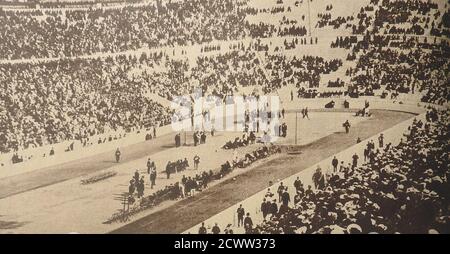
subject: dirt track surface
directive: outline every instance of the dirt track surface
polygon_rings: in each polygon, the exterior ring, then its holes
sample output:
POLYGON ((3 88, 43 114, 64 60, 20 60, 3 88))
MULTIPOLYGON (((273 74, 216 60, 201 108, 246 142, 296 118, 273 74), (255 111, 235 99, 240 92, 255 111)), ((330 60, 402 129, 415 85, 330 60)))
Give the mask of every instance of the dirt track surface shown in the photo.
MULTIPOLYGON (((33 171, 0 179, 0 199, 38 188, 43 187, 88 174, 105 169, 109 168, 116 165, 114 151, 110 151, 92 156, 53 166, 47 167, 33 171)), ((168 134, 152 140, 135 144, 120 149, 122 154, 120 163, 132 161, 161 151, 173 147, 174 142, 174 138, 172 134, 168 134)))
POLYGON ((373 117, 366 121, 361 122, 351 127, 349 135, 342 132, 334 133, 309 144, 301 147, 302 155, 285 155, 261 165, 236 177, 236 180, 229 179, 198 194, 194 197, 183 200, 167 208, 149 215, 116 230, 110 233, 125 233, 129 234, 138 233, 181 233, 204 220, 241 201, 267 187, 269 181, 274 181, 285 178, 301 171, 330 156, 348 148, 355 144, 357 138, 366 139, 391 127, 413 116, 412 114, 400 112, 379 110, 371 110, 373 117))

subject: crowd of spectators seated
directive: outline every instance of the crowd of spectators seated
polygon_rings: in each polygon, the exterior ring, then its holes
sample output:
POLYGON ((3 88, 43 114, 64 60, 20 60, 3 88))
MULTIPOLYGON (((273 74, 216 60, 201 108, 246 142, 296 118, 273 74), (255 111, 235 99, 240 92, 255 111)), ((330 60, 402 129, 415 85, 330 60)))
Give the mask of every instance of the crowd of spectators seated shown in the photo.
POLYGON ((292 83, 300 89, 306 87, 311 88, 318 87, 320 83, 321 75, 337 71, 342 65, 342 60, 338 59, 333 59, 328 61, 321 57, 315 56, 309 56, 305 55, 301 58, 293 57, 288 57, 284 55, 269 55, 267 58, 267 62, 265 68, 269 71, 271 78, 269 86, 263 88, 264 93, 270 92, 292 83))
POLYGON ((419 38, 412 39, 405 37, 399 40, 403 43, 390 43, 395 37, 374 36, 371 38, 365 37, 365 43, 359 43, 355 46, 358 51, 365 51, 360 56, 357 61, 356 69, 349 69, 347 74, 351 76, 351 82, 358 86, 361 93, 369 94, 374 90, 379 90, 383 84, 385 89, 392 92, 407 93, 415 93, 420 92, 423 94, 422 101, 427 102, 441 104, 447 102, 450 97, 446 86, 449 77, 445 75, 450 63, 447 56, 449 49, 448 42, 441 40, 440 43, 428 43, 426 38, 419 41, 419 38), (415 47, 406 49, 404 44, 409 45, 414 44, 415 47), (379 45, 389 45, 392 47, 379 47, 379 45), (395 45, 401 47, 396 49, 395 45))
POLYGON ((343 36, 345 37, 340 36, 336 38, 336 41, 331 43, 331 48, 343 48, 350 49, 350 47, 354 44, 358 42, 358 40, 357 36, 343 36))
POLYGON ((250 133, 249 134, 245 133, 241 136, 243 137, 236 137, 234 141, 229 141, 221 148, 226 149, 235 149, 237 148, 246 146, 250 144, 254 144, 256 141, 256 136, 254 132, 255 131, 250 131, 250 133))
MULTIPOLYGON (((168 200, 176 200, 194 196, 196 192, 202 191, 207 188, 211 182, 221 179, 230 173, 236 168, 244 168, 257 161, 268 157, 281 151, 280 147, 271 145, 273 146, 267 147, 268 146, 261 147, 252 152, 247 153, 245 157, 235 162, 231 163, 228 161, 222 165, 220 170, 215 172, 212 170, 201 172, 192 177, 183 175, 181 181, 164 186, 164 188, 158 190, 146 196, 143 193, 143 186, 137 196, 137 201, 133 195, 128 195, 128 201, 131 206, 127 211, 121 211, 112 215, 107 221, 106 223, 111 223, 119 220, 123 220, 123 217, 134 215, 144 210, 152 208, 168 200)), ((136 171, 130 184, 128 193, 134 193, 136 190, 135 186, 136 178, 139 184, 143 184, 143 177, 136 171)), ((181 160, 177 162, 183 168, 186 164, 181 160)))
MULTIPOLYGON (((354 20, 354 16, 350 16, 344 17, 340 16, 334 19, 332 19, 332 17, 330 13, 318 13, 318 16, 319 20, 316 25, 317 28, 322 28, 328 26, 332 27, 334 29, 340 29, 343 24, 345 24, 354 20)), ((349 23, 346 26, 346 28, 351 27, 353 26, 349 23)))
MULTIPOLYGON (((237 92, 242 87, 259 86, 264 94, 274 92, 290 83, 298 87, 297 96, 306 98, 329 97, 347 94, 342 80, 328 81, 328 87, 335 87, 336 91, 318 92, 322 75, 337 71, 343 64, 341 59, 326 60, 322 57, 305 55, 301 57, 269 52, 269 45, 262 43, 259 39, 274 36, 305 36, 307 29, 285 17, 276 25, 263 23, 253 24, 246 21, 246 16, 266 11, 247 6, 247 0, 235 2, 230 0, 212 1, 194 1, 158 2, 145 5, 105 9, 69 10, 0 11, 0 53, 6 59, 46 57, 75 56, 100 52, 113 52, 168 45, 188 45, 219 40, 241 39, 247 36, 258 39, 247 45, 241 42, 231 44, 229 52, 197 57, 193 66, 188 59, 173 60, 164 52, 135 55, 121 55, 81 59, 62 59, 51 61, 31 61, 15 63, 1 63, 0 68, 0 152, 4 153, 69 140, 82 140, 84 144, 91 136, 118 130, 127 132, 145 127, 169 124, 173 111, 146 97, 149 92, 170 100, 177 96, 190 94, 197 84, 206 92, 222 98, 237 92)), ((393 29, 393 25, 416 21, 416 25, 428 30, 448 28, 448 11, 442 14, 435 3, 420 1, 392 1, 371 0, 368 6, 361 8, 353 28, 354 36, 338 37, 331 47, 351 49, 347 60, 356 60, 356 68, 346 69, 346 75, 350 77, 350 86, 361 95, 374 95, 376 90, 382 89, 393 93, 423 93, 422 101, 440 104, 448 103, 448 41, 414 37, 415 31, 399 31, 404 34, 383 34, 385 28, 393 29), (420 14, 419 19, 414 19, 414 14, 420 14)), ((315 43, 313 38, 295 38, 291 42, 285 41, 285 48, 293 48, 299 44, 315 43)), ((213 44, 202 48, 203 53, 220 50, 221 44, 213 44)), ((16 155, 15 161, 20 161, 20 155, 16 155)), ((327 6, 327 13, 334 9, 327 6)))
POLYGON ((149 66, 156 65, 163 58, 163 54, 155 54, 148 58, 143 54, 139 59, 135 56, 122 56, 94 59, 81 59, 52 61, 36 63, 13 63, 0 65, 0 82, 2 86, 0 92, 0 152, 4 153, 28 148, 57 143, 66 140, 80 140, 84 144, 92 136, 113 131, 121 131, 128 132, 151 126, 160 126, 170 123, 172 110, 161 105, 145 96, 146 92, 143 80, 129 75, 130 71, 142 65, 149 66))
POLYGON ((281 148, 279 146, 273 145, 269 145, 271 146, 263 146, 252 152, 248 153, 246 153, 244 157, 236 160, 231 161, 228 161, 221 166, 220 175, 224 176, 225 175, 229 174, 233 169, 238 168, 245 168, 257 161, 268 157, 274 154, 279 153, 281 152, 281 148))
POLYGON ((288 84, 294 84, 298 86, 306 82, 311 87, 315 87, 319 86, 320 78, 321 74, 328 74, 337 70, 342 64, 341 59, 333 59, 328 61, 321 57, 315 56, 304 56, 300 58, 276 54, 269 54, 261 55, 254 51, 251 51, 241 47, 240 49, 213 56, 200 56, 197 60, 197 65, 192 70, 192 78, 199 81, 203 86, 203 92, 208 92, 219 97, 232 94, 237 91, 239 86, 243 87, 259 85, 264 93, 272 92, 288 84))
POLYGON ((331 81, 330 79, 327 86, 330 87, 344 87, 344 81, 342 80, 339 79, 341 78, 337 78, 336 81, 331 81))
MULTIPOLYGON (((246 18, 268 10, 246 6, 248 0, 239 1, 227 0, 220 0, 162 1, 158 0, 144 5, 122 5, 112 8, 63 9, 28 11, 0 10, 0 54, 3 59, 43 58, 70 57, 100 53, 120 52, 149 47, 153 47, 199 44, 219 40, 225 41, 246 38, 262 38, 276 36, 301 36, 306 35, 306 27, 297 25, 286 25, 276 26, 261 22, 257 24, 250 23, 246 18)), ((284 7, 275 7, 268 12, 274 15, 280 12, 284 12, 284 7)))
POLYGON ((285 233, 402 233, 439 233, 448 234, 450 226, 450 215, 448 210, 449 196, 449 181, 450 173, 448 169, 449 158, 447 152, 448 142, 447 131, 448 127, 449 111, 438 111, 433 109, 427 112, 427 121, 415 120, 397 146, 380 143, 378 148, 372 148, 374 156, 360 166, 355 165, 343 166, 336 172, 323 175, 324 179, 323 184, 318 184, 316 189, 307 189, 299 188, 295 198, 293 206, 275 214, 255 227, 250 233, 274 234, 285 233))
POLYGON ((196 195, 195 194, 196 191, 201 191, 207 188, 209 183, 214 180, 215 180, 215 176, 212 170, 208 172, 205 171, 200 174, 197 174, 193 177, 187 177, 183 175, 182 180, 181 178, 181 183, 184 188, 183 189, 183 194, 182 192, 183 197, 196 195))
POLYGON ((316 89, 312 89, 300 88, 298 91, 298 95, 297 93, 298 98, 323 98, 338 97, 347 95, 349 93, 346 91, 342 91, 338 90, 334 91, 324 91, 320 92, 316 89))
POLYGON ((448 77, 444 72, 448 72, 449 62, 447 57, 449 49, 448 42, 441 38, 431 37, 420 37, 416 35, 423 35, 427 30, 445 29, 445 25, 448 21, 434 1, 389 1, 371 0, 369 5, 361 9, 357 16, 361 29, 353 33, 364 35, 359 41, 356 37, 343 38, 338 37, 337 41, 332 43, 331 47, 339 47, 351 49, 346 60, 357 62, 356 68, 351 68, 346 71, 346 75, 351 77, 350 85, 359 95, 373 95, 376 90, 383 89, 393 94, 404 93, 421 93, 423 102, 442 104, 446 103, 450 97, 447 89, 448 77), (369 31, 367 27, 372 27, 369 31))
POLYGON ((156 94, 169 100, 181 95, 190 94, 197 83, 201 85, 204 93, 212 94, 222 98, 237 91, 239 87, 259 85, 265 93, 274 91, 290 83, 294 83, 298 86, 306 82, 309 86, 318 87, 321 75, 335 71, 342 65, 342 61, 337 59, 327 61, 321 57, 305 56, 299 58, 280 55, 259 55, 257 51, 252 50, 258 43, 247 45, 237 44, 237 49, 226 53, 209 56, 198 56, 195 66, 191 66, 187 60, 171 60, 165 52, 143 53, 136 55, 119 55, 100 58, 66 59, 38 62, 8 63, 0 64, 0 80, 5 88, 0 91, 0 106, 6 114, 0 115, 0 122, 4 123, 0 132, 0 152, 7 152, 55 143, 65 140, 85 140, 94 135, 119 130, 129 131, 151 126, 160 126, 170 123, 172 110, 164 107, 147 97, 148 93, 156 94))

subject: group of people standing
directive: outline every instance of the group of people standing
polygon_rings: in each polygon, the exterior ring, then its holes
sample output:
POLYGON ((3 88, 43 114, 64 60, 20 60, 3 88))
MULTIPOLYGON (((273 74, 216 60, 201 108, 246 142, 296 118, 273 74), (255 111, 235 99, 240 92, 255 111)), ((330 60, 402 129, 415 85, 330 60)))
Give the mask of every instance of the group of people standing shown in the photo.
POLYGON ((165 171, 167 175, 167 179, 171 178, 170 177, 170 174, 175 173, 177 173, 183 171, 189 167, 189 163, 186 157, 183 161, 183 159, 180 159, 174 162, 168 161, 167 166, 166 164, 166 169, 165 171))
POLYGON ((250 213, 245 213, 245 209, 241 206, 243 205, 241 203, 236 212, 237 212, 238 223, 238 227, 244 226, 245 231, 246 233, 250 233, 253 227, 253 222, 250 216, 250 213))
MULTIPOLYGON (((129 184, 129 190, 128 192, 130 197, 133 197, 136 192, 138 198, 143 197, 145 187, 144 176, 140 176, 139 172, 140 171, 136 170, 134 175, 129 184)), ((191 179, 191 177, 185 178, 187 177, 183 176, 182 183, 184 188, 188 190, 189 193, 191 189, 196 189, 197 180, 201 179, 205 188, 207 183, 211 180, 208 176, 213 175, 212 171, 209 173, 204 172, 201 176, 196 175, 196 177, 191 179), (190 183, 195 182, 194 185, 190 183)), ((180 172, 185 170, 190 167, 187 158, 183 158, 185 159, 180 159, 174 162, 169 161, 166 166, 167 179, 169 179, 171 174, 180 172)), ((150 186, 151 190, 156 184, 157 172, 157 168, 155 162, 148 158, 146 165, 149 176, 150 186)), ((200 157, 196 154, 193 159, 194 163, 194 168, 197 169, 200 163, 200 157)))
POLYGON ((145 187, 144 176, 140 176, 138 170, 136 170, 133 177, 130 181, 129 188, 129 193, 128 191, 129 197, 133 198, 135 192, 137 193, 137 197, 140 198, 144 196, 144 191, 145 187))
POLYGON ((149 174, 151 186, 151 190, 156 184, 156 180, 157 174, 155 162, 153 161, 149 158, 147 162, 147 173, 149 174))
POLYGON ((278 135, 279 137, 283 137, 286 138, 287 136, 287 130, 288 128, 286 123, 282 123, 282 124, 278 126, 278 135))
POLYGON ((205 131, 195 131, 193 136, 194 142, 194 146, 197 146, 199 144, 205 144, 206 142, 206 136, 207 138, 205 131))

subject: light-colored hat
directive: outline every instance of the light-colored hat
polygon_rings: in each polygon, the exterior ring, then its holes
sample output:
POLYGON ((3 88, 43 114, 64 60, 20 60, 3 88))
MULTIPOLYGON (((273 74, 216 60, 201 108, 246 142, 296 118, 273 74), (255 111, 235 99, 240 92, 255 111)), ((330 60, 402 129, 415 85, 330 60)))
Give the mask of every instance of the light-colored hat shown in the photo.
POLYGON ((362 229, 359 225, 355 224, 351 224, 347 226, 347 231, 348 233, 352 233, 352 231, 358 231, 355 233, 362 233, 362 229))

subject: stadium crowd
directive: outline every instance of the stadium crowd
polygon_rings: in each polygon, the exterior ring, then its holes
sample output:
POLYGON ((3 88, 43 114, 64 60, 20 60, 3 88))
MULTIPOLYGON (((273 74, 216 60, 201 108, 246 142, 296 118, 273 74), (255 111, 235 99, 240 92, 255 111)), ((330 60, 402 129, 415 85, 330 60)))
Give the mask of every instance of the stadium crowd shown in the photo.
POLYGON ((338 38, 336 42, 332 43, 330 47, 339 47, 351 49, 346 60, 356 61, 356 68, 351 68, 346 71, 346 75, 351 77, 351 89, 360 95, 374 95, 375 91, 380 89, 394 94, 403 93, 423 93, 422 101, 431 103, 442 104, 446 103, 450 99, 447 84, 450 78, 444 73, 448 70, 450 62, 448 61, 449 43, 442 38, 430 37, 420 37, 416 35, 424 35, 426 31, 441 30, 448 30, 448 18, 440 12, 437 4, 431 1, 388 1, 372 0, 369 5, 361 9, 357 16, 359 27, 352 32, 363 36, 359 39, 354 36, 338 38))
MULTIPOLYGON (((306 34, 306 27, 298 25, 286 25, 277 27, 273 25, 261 22, 257 24, 250 23, 245 17, 259 14, 258 9, 247 6, 248 0, 235 1, 231 0, 218 0, 164 1, 159 0, 148 4, 139 6, 125 5, 115 8, 61 9, 38 11, 20 11, 4 10, 0 11, 0 55, 5 59, 72 57, 97 53, 105 53, 120 52, 142 48, 150 48, 166 46, 182 46, 205 43, 215 40, 223 41, 247 38, 262 38, 274 36, 302 36, 306 34)), ((270 15, 277 15, 273 10, 270 15)))
POLYGON ((163 106, 147 97, 143 80, 134 77, 129 73, 141 65, 149 66, 156 65, 163 57, 162 53, 148 57, 143 54, 140 58, 129 56, 122 56, 94 59, 85 59, 65 60, 36 63, 14 63, 0 65, 0 82, 3 86, 0 90, 0 136, 0 152, 5 153, 38 146, 57 143, 66 140, 80 140, 84 145, 98 141, 89 141, 90 137, 99 134, 122 130, 128 132, 152 126, 160 126, 170 123, 172 110, 163 106))
POLYGON ((415 120, 397 146, 390 144, 384 145, 381 140, 376 149, 374 143, 369 146, 373 157, 360 166, 354 156, 352 164, 338 168, 336 163, 335 171, 328 174, 319 171, 314 174, 313 178, 316 188, 309 186, 305 190, 301 182, 295 183, 297 192, 292 206, 272 214, 269 218, 252 229, 251 233, 383 233, 449 233, 450 217, 448 208, 449 200, 449 181, 450 173, 448 169, 449 158, 446 152, 448 150, 447 135, 449 111, 441 111, 430 109, 425 122, 415 120))
MULTIPOLYGON (((235 93, 242 87, 258 84, 264 93, 273 92, 288 84, 296 84, 299 97, 324 97, 344 94, 348 91, 320 92, 313 90, 320 85, 320 76, 337 70, 343 64, 341 59, 326 60, 317 56, 292 57, 281 54, 267 54, 268 47, 259 41, 247 48, 242 44, 233 45, 233 51, 211 56, 198 56, 195 66, 190 66, 187 60, 172 60, 163 52, 142 55, 138 57, 121 55, 99 58, 4 64, 0 65, 0 80, 4 87, 0 92, 2 113, 0 120, 3 127, 0 131, 0 152, 8 152, 73 139, 83 140, 85 144, 90 136, 110 130, 140 128, 145 125, 157 126, 170 122, 169 110, 146 97, 144 93, 154 93, 170 100, 179 95, 189 94, 193 88, 193 83, 200 84, 203 90, 220 97, 235 93), (154 66, 161 66, 164 71, 153 71, 154 66), (267 53, 259 54, 260 48, 267 53)), ((278 26, 266 24, 246 24, 245 15, 256 15, 259 10, 246 6, 246 1, 232 3, 228 0, 216 1, 159 2, 150 5, 108 9, 0 12, 0 21, 2 27, 0 51, 7 58, 67 56, 103 52, 115 52, 140 48, 145 40, 152 48, 162 43, 169 45, 207 42, 216 39, 231 40, 247 34, 254 38, 290 35, 303 36, 307 31, 296 27, 296 23, 284 17, 278 26), (188 18, 203 10, 211 10, 202 23, 188 18), (204 23, 224 27, 225 31, 218 29, 195 29, 194 24, 204 23), (153 33, 151 29, 176 29, 178 32, 162 31, 153 33), (196 31, 177 41, 183 32, 196 31), (143 25, 161 23, 169 25, 156 27, 143 25), (21 34, 26 34, 26 40, 17 40, 21 34), (163 36, 169 36, 173 41, 169 41, 163 36)), ((448 57, 449 45, 445 40, 435 41, 409 36, 417 32, 405 30, 402 37, 398 32, 381 35, 381 31, 390 25, 412 22, 414 14, 420 13, 421 18, 414 23, 420 26, 444 30, 448 27, 448 15, 441 15, 436 4, 421 1, 395 2, 372 0, 369 5, 361 9, 357 16, 359 26, 363 28, 363 38, 358 40, 356 36, 338 37, 331 47, 352 48, 348 58, 357 61, 356 68, 350 68, 345 73, 351 77, 350 85, 361 95, 373 95, 376 90, 382 89, 392 93, 424 93, 422 101, 442 104, 448 101, 448 57), (365 28, 372 24, 376 27, 370 31, 365 28)), ((328 82, 328 87, 345 88, 345 84, 338 80, 328 82)), ((306 38, 294 38, 292 43, 285 42, 286 47, 306 42, 306 38)), ((220 44, 201 48, 206 51, 220 49, 220 44)), ((332 6, 327 6, 327 13, 333 10, 332 6)))

